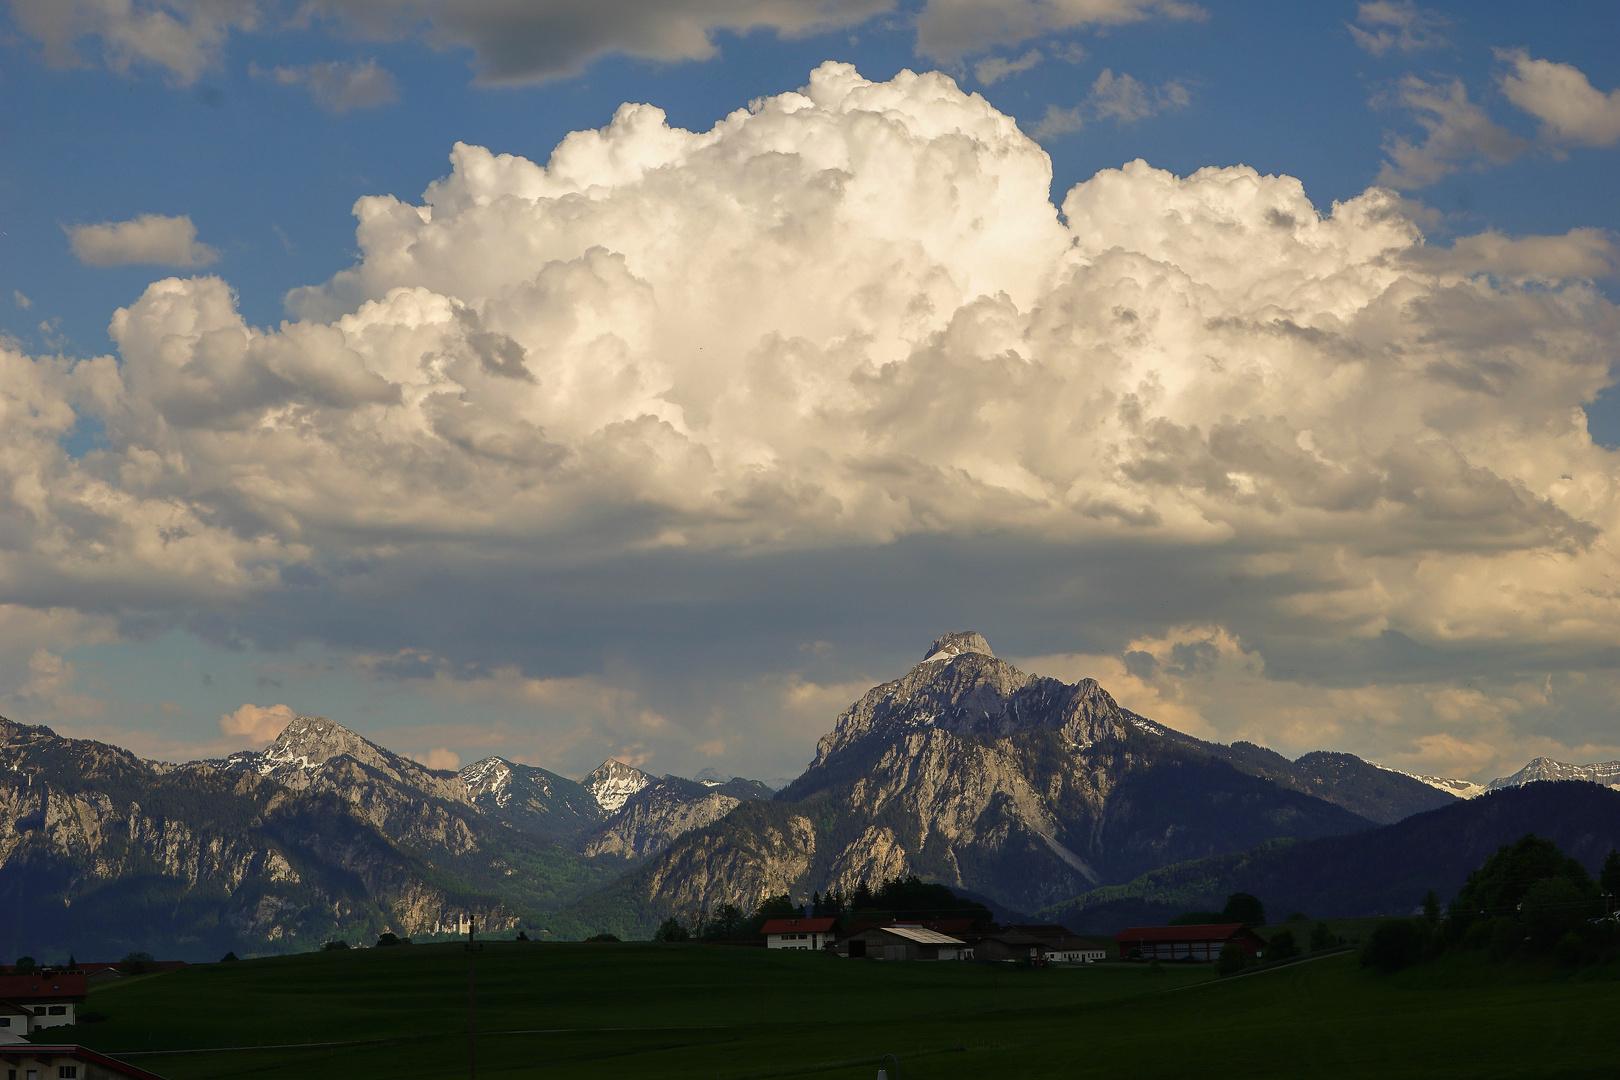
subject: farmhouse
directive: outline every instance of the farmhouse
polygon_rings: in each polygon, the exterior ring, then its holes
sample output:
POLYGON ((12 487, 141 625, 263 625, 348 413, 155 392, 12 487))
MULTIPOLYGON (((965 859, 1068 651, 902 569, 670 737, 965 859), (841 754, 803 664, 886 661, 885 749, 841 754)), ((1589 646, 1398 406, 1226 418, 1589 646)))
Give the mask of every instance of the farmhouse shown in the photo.
POLYGON ((963 960, 968 945, 959 939, 913 924, 865 927, 831 946, 837 955, 854 958, 862 957, 889 960, 963 960))
POLYGON ((768 948, 817 951, 836 939, 836 918, 794 918, 769 920, 763 924, 760 932, 766 936, 768 948))
POLYGON ((1217 960, 1225 945, 1236 945, 1252 958, 1262 958, 1267 943, 1255 931, 1240 923, 1224 924, 1141 927, 1128 928, 1115 935, 1121 959, 1137 957, 1144 959, 1208 961, 1217 960))
POLYGON ((164 1080, 157 1075, 77 1045, 0 1045, 0 1065, 9 1077, 51 1080, 164 1080))
POLYGON ((76 970, 71 972, 42 972, 34 974, 0 976, 0 1001, 20 1009, 21 1014, 8 1009, 0 1013, 0 1030, 24 1034, 44 1028, 76 1023, 78 1009, 87 998, 88 990, 86 975, 76 970), (24 1018, 27 1022, 25 1030, 20 1030, 24 1018))

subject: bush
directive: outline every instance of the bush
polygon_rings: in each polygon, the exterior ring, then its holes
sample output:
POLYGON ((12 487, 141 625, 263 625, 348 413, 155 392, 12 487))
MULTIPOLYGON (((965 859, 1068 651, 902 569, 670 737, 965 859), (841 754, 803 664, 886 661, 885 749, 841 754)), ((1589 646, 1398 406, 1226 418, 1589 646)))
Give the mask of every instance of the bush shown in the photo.
POLYGON ((1506 960, 1519 952, 1524 942, 1524 934, 1516 919, 1504 916, 1493 920, 1489 924, 1488 944, 1490 957, 1495 960, 1506 960))
POLYGON ((79 1011, 76 1015, 76 1023, 91 1024, 105 1022, 109 1017, 107 1013, 95 1011, 79 1011))
POLYGON ((1578 933, 1571 931, 1563 935, 1555 944, 1552 951, 1554 959, 1561 964, 1574 966, 1587 958, 1588 948, 1586 940, 1578 933))
POLYGON ((1273 934, 1269 941, 1265 956, 1266 960, 1284 960, 1299 956, 1300 950, 1293 932, 1287 929, 1282 929, 1273 934))
POLYGON ((671 916, 663 922, 655 932, 653 940, 669 942, 683 942, 689 940, 691 932, 677 919, 671 916))
POLYGON ((1361 966, 1372 967, 1386 974, 1393 973, 1425 959, 1430 946, 1430 933, 1426 923, 1416 919, 1398 918, 1379 921, 1361 950, 1361 966))
POLYGON ((1309 940, 1310 951, 1314 952, 1333 947, 1337 942, 1325 921, 1319 921, 1311 932, 1309 940))
POLYGON ((516 936, 515 941, 522 942, 527 942, 530 940, 525 931, 520 930, 516 936))
POLYGON ((340 939, 326 942, 322 945, 322 951, 328 952, 343 951, 347 951, 350 947, 346 941, 340 939))
POLYGON ((1231 975, 1243 969, 1248 963, 1249 959, 1247 953, 1239 946, 1235 944, 1228 944, 1222 949, 1217 962, 1217 973, 1223 976, 1231 975))
POLYGON ((37 967, 37 960, 31 956, 19 956, 14 966, 15 973, 20 974, 28 974, 34 972, 37 967))
POLYGON ((409 937, 400 937, 391 932, 385 932, 378 935, 377 944, 378 947, 388 947, 400 945, 408 945, 411 943, 409 937))
POLYGON ((616 943, 622 940, 612 933, 600 933, 584 939, 588 943, 616 943))
POLYGON ((237 962, 239 959, 233 951, 229 951, 222 957, 221 962, 237 962))

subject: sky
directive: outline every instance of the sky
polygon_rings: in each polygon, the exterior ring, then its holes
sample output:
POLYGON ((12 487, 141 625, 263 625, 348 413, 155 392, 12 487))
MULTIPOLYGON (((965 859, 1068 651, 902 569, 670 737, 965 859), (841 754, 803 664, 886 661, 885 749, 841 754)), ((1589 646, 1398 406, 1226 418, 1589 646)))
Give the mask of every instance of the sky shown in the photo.
POLYGON ((1100 681, 1124 706, 1203 738, 1351 752, 1408 771, 1489 780, 1540 754, 1579 763, 1620 757, 1620 393, 1614 392, 1620 255, 1620 10, 1611 4, 1236 3, 1120 0, 8 0, 0 25, 0 714, 177 761, 264 745, 294 713, 322 714, 438 768, 497 754, 579 777, 609 755, 657 772, 795 777, 843 707, 921 659, 939 633, 974 628, 1024 671, 1100 681))

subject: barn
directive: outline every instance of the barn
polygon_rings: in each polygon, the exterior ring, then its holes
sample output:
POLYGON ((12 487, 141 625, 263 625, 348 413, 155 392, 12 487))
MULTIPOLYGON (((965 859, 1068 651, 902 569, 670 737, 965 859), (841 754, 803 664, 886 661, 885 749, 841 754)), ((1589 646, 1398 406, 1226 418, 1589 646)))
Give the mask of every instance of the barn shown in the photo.
POLYGON ((1268 943, 1249 927, 1240 923, 1224 924, 1131 927, 1119 932, 1113 939, 1118 945, 1120 959, 1133 958, 1167 960, 1210 961, 1217 960, 1223 948, 1230 944, 1240 946, 1251 958, 1260 959, 1268 943))

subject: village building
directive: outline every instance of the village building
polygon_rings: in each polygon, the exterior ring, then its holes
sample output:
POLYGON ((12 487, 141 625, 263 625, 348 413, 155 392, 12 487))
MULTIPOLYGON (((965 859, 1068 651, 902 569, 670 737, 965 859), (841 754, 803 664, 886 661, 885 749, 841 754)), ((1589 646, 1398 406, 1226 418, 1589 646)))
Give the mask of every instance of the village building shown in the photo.
POLYGON ((157 1075, 86 1048, 75 1045, 30 1045, 0 1044, 0 1070, 7 1080, 164 1080, 157 1075))
POLYGON ((1016 931, 1041 939, 1046 945, 1045 957, 1049 963, 1092 963, 1107 959, 1107 950, 1102 943, 1079 937, 1066 927, 1053 924, 1015 925, 1006 928, 1011 931, 1016 931))
POLYGON ((772 919, 762 924, 761 933, 766 937, 767 949, 777 949, 819 951, 836 939, 837 921, 834 917, 820 918, 804 918, 772 919))
POLYGON ((969 947, 960 939, 914 924, 893 924, 882 926, 867 926, 834 943, 830 948, 840 957, 890 960, 963 960, 969 947))
POLYGON ((88 991, 87 978, 80 970, 67 972, 43 972, 20 975, 0 975, 0 1002, 28 1013, 26 1029, 19 1030, 22 1015, 9 1009, 0 1013, 0 1030, 23 1034, 50 1027, 77 1023, 77 1011, 87 999, 88 991))
POLYGON ((1152 960, 1215 961, 1227 945, 1237 945, 1252 959, 1261 959, 1268 943, 1249 927, 1240 923, 1145 927, 1130 927, 1114 935, 1121 959, 1138 958, 1152 960))

